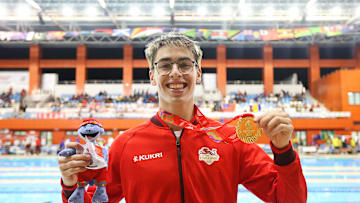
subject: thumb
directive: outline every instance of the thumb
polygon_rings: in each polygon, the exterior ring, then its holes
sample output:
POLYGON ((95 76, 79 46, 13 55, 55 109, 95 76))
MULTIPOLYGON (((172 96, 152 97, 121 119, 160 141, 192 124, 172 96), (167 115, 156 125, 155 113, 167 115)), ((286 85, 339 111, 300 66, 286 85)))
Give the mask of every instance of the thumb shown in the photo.
POLYGON ((258 123, 260 126, 260 122, 264 115, 262 114, 260 115, 255 116, 254 121, 258 123))

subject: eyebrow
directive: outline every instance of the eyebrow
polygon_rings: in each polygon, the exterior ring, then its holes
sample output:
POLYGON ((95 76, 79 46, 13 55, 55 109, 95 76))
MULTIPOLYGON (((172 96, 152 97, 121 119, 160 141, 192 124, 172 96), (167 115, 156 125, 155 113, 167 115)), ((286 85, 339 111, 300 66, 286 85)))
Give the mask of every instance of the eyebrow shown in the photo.
MULTIPOLYGON (((181 57, 176 59, 178 60, 176 61, 189 60, 193 61, 191 58, 187 57, 181 57)), ((172 61, 170 57, 165 57, 167 58, 162 58, 157 61, 156 63, 162 61, 172 61)))

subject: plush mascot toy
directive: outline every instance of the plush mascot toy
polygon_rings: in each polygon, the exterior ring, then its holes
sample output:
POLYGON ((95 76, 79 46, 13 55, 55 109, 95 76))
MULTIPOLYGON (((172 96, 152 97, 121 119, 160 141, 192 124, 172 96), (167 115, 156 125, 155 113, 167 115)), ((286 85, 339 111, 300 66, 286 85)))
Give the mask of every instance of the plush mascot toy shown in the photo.
POLYGON ((107 167, 107 157, 108 155, 106 149, 100 146, 96 143, 96 139, 104 133, 104 130, 99 122, 94 119, 87 119, 83 121, 78 130, 78 135, 87 143, 83 145, 84 150, 80 151, 76 151, 76 149, 72 148, 68 148, 63 150, 58 154, 61 156, 68 157, 77 154, 86 153, 91 155, 91 164, 87 166, 87 170, 78 174, 78 179, 77 188, 69 198, 68 201, 71 203, 84 203, 84 196, 85 186, 90 185, 96 185, 97 187, 95 192, 92 198, 92 203, 98 203, 107 202, 108 198, 105 187, 106 183, 107 167))

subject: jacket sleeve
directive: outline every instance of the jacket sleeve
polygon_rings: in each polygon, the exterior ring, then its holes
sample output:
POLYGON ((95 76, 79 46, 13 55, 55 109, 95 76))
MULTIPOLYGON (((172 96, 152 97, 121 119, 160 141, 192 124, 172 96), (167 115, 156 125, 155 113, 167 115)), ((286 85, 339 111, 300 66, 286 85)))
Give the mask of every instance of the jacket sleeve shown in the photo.
MULTIPOLYGON (((120 171, 120 164, 122 148, 119 142, 114 142, 111 147, 109 153, 108 171, 106 185, 106 189, 109 201, 109 202, 113 203, 114 202, 118 203, 123 197, 123 193, 121 184, 120 171)), ((67 187, 63 185, 62 181, 61 180, 62 192, 62 197, 63 203, 68 203, 68 199, 76 188, 78 186, 67 187)), ((84 195, 84 203, 92 203, 91 198, 95 192, 96 188, 95 186, 89 186, 87 190, 84 195)))
POLYGON ((118 203, 124 196, 122 188, 121 179, 120 166, 120 162, 122 158, 121 154, 122 154, 123 147, 122 142, 118 139, 116 139, 111 146, 110 150, 109 151, 109 157, 107 186, 106 188, 109 200, 109 203, 118 203))
MULTIPOLYGON (((61 181, 62 190, 61 194, 63 203, 68 203, 68 199, 75 190, 77 187, 77 185, 71 186, 72 187, 68 187, 64 185, 63 186, 62 178, 61 181)), ((84 203, 91 203, 91 197, 95 191, 96 188, 93 185, 91 188, 91 185, 85 193, 84 196, 84 203)))
POLYGON ((287 202, 298 203, 304 203, 307 199, 307 188, 304 176, 303 175, 300 160, 298 155, 292 148, 291 143, 286 147, 280 150, 276 148, 271 144, 271 147, 274 154, 274 160, 271 159, 258 145, 241 143, 240 149, 239 166, 240 171, 239 179, 239 183, 242 184, 250 191, 262 200, 266 202, 289 203, 287 202))

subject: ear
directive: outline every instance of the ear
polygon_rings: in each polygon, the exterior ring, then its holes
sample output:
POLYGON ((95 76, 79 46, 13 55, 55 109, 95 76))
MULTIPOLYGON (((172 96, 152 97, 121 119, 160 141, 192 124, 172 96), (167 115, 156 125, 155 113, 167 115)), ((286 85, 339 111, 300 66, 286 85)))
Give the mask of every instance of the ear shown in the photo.
POLYGON ((197 67, 196 74, 196 83, 199 84, 201 83, 201 80, 202 70, 200 66, 198 69, 197 67))
POLYGON ((149 70, 149 74, 150 80, 151 85, 156 86, 157 85, 156 82, 154 78, 154 74, 152 70, 149 70))

